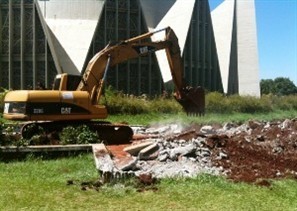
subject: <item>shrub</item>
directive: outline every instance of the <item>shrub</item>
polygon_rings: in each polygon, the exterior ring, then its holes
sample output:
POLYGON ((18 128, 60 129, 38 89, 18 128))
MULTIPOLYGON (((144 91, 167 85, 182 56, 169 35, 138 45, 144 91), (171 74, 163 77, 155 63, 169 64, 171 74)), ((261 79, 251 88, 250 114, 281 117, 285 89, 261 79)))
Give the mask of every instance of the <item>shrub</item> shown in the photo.
POLYGON ((182 106, 176 101, 172 98, 173 99, 168 99, 159 97, 150 101, 150 111, 158 113, 158 112, 165 113, 177 113, 181 111, 182 111, 182 106))
POLYGON ((7 92, 8 91, 1 88, 0 89, 0 113, 2 113, 4 108, 4 99, 5 95, 7 92))
POLYGON ((1 129, 0 145, 4 146, 11 145, 18 145, 19 143, 19 137, 15 132, 16 128, 16 125, 3 126, 5 125, 2 122, 0 131, 1 129))
POLYGON ((4 138, 3 131, 3 124, 1 120, 0 121, 0 145, 3 145, 1 144, 4 138))
POLYGON ((226 101, 226 97, 222 94, 217 92, 211 92, 206 95, 206 112, 209 113, 229 113, 233 111, 231 110, 226 101))
MULTIPOLYGON (((237 95, 225 96, 221 93, 215 92, 211 92, 206 95, 206 113, 225 113, 240 112, 242 113, 269 112, 276 108, 281 109, 289 109, 296 108, 296 97, 293 96, 289 97, 285 97, 286 100, 281 100, 273 96, 264 96, 260 98, 249 96, 241 96, 237 95)), ((153 112, 158 113, 177 113, 182 111, 182 106, 175 101, 173 97, 167 98, 160 97, 156 97, 150 100, 145 96, 141 96, 125 95, 121 93, 117 93, 108 99, 108 109, 110 114, 122 113, 129 114, 140 114, 153 112)))
POLYGON ((206 95, 206 108, 207 112, 212 113, 228 113, 237 112, 242 113, 269 112, 273 110, 273 107, 271 101, 271 100, 273 100, 268 97, 260 98, 249 96, 241 96, 237 95, 225 96, 223 94, 215 92, 213 92, 206 95))
POLYGON ((271 111, 272 109, 271 105, 266 101, 265 101, 260 98, 249 96, 244 96, 234 95, 229 97, 228 98, 228 105, 231 110, 235 112, 246 113, 250 113, 261 112, 263 113, 271 111))
POLYGON ((63 144, 83 144, 94 143, 98 143, 99 138, 98 134, 92 131, 85 125, 80 125, 82 126, 75 127, 71 126, 64 128, 60 134, 59 133, 60 143, 63 144))
POLYGON ((108 110, 110 114, 122 113, 136 115, 134 114, 148 113, 149 111, 149 102, 147 99, 143 99, 140 97, 138 97, 131 95, 128 96, 121 93, 120 93, 115 96, 108 99, 108 110))
POLYGON ((161 97, 156 97, 152 99, 150 99, 145 95, 138 96, 132 95, 126 95, 120 92, 113 92, 109 89, 107 93, 108 93, 107 100, 107 105, 109 114, 115 114, 119 113, 122 114, 122 113, 134 115, 137 114, 141 114, 153 112, 172 113, 176 113, 180 111, 181 111, 181 107, 173 98, 173 97, 169 99, 161 97))
POLYGON ((291 95, 287 96, 279 96, 275 97, 275 101, 274 99, 275 104, 274 105, 275 109, 286 110, 297 110, 297 96, 295 95, 291 95))

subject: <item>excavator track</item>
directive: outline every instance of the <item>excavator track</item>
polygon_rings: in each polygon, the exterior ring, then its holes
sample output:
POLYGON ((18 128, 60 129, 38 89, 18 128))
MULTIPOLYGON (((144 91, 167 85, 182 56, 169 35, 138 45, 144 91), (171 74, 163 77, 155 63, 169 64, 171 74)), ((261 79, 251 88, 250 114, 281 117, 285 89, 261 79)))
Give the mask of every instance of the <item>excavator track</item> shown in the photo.
POLYGON ((40 133, 40 131, 44 132, 47 134, 57 133, 61 132, 64 128, 69 126, 76 127, 83 125, 88 126, 92 131, 97 132, 100 140, 107 144, 118 144, 129 143, 132 139, 133 135, 133 131, 128 125, 120 124, 113 124, 109 122, 103 121, 61 121, 57 122, 45 121, 39 121, 37 122, 28 122, 23 125, 21 129, 21 134, 23 138, 28 139, 40 133))

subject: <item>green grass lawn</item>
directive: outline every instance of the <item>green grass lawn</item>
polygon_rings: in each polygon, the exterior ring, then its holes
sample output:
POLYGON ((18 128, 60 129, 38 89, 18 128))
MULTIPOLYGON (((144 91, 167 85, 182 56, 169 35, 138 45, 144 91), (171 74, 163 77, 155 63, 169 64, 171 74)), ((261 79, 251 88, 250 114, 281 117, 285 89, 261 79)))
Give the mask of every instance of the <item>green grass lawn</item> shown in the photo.
POLYGON ((150 190, 142 192, 137 192, 137 189, 131 185, 125 186, 121 184, 103 186, 97 191, 93 189, 89 189, 85 191, 81 190, 80 183, 84 181, 95 181, 98 177, 91 153, 69 158, 64 158, 53 160, 31 159, 24 161, 5 163, 0 163, 0 210, 296 210, 297 206, 297 182, 292 180, 273 181, 271 187, 262 187, 249 184, 233 183, 221 177, 217 177, 208 175, 202 175, 192 179, 166 179, 162 180, 156 185, 157 191, 150 190), (67 180, 75 180, 75 185, 67 185, 67 180))

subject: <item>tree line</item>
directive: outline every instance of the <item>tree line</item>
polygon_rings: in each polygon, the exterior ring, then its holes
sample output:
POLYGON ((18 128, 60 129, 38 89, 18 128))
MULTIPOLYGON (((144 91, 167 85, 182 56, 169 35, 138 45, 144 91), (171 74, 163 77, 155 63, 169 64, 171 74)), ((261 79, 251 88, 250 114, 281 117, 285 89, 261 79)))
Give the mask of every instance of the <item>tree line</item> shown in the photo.
POLYGON ((279 77, 278 77, 273 80, 274 79, 262 79, 260 82, 261 95, 270 94, 281 96, 288 95, 297 95, 297 88, 295 84, 289 78, 279 77))

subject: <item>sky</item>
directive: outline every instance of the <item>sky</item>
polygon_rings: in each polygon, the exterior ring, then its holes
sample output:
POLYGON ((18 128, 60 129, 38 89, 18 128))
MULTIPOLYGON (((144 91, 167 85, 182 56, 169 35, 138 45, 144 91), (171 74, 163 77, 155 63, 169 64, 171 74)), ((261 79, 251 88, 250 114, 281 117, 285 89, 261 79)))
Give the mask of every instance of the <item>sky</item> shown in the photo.
MULTIPOLYGON (((283 77, 288 78, 297 85, 297 0, 255 0, 258 43, 259 65, 259 73, 260 79, 274 79, 277 77, 283 77)), ((212 10, 220 4, 224 0, 209 0, 210 8, 212 10)), ((240 1, 249 1, 247 0, 237 0, 240 1)))

